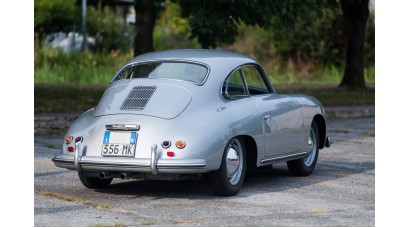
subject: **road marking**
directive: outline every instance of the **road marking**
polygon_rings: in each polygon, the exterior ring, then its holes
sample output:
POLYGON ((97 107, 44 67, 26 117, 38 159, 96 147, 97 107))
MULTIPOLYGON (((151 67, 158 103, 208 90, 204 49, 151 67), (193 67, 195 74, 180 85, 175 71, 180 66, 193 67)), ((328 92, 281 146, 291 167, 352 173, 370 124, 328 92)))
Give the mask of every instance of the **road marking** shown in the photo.
POLYGON ((51 167, 56 167, 54 164, 54 163, 42 161, 36 161, 35 159, 34 164, 37 165, 51 167))

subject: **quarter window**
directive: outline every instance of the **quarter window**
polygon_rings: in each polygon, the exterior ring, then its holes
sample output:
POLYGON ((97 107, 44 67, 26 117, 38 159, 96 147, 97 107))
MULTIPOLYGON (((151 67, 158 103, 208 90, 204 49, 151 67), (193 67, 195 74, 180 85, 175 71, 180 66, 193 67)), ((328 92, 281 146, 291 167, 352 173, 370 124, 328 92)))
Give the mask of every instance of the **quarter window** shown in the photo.
POLYGON ((242 67, 243 71, 246 81, 250 95, 266 94, 270 92, 267 85, 259 71, 256 67, 247 65, 242 67))
POLYGON ((237 70, 229 76, 225 83, 226 92, 229 97, 240 96, 247 96, 245 87, 240 71, 240 69, 239 69, 237 70))

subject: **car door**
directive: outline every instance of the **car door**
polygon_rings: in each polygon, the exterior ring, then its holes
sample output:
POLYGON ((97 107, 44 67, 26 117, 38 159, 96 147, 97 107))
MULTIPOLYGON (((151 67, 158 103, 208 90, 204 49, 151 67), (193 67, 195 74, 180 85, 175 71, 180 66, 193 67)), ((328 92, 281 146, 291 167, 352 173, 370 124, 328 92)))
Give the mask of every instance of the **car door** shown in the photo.
POLYGON ((261 118, 264 134, 264 157, 266 158, 301 151, 305 142, 305 136, 303 128, 303 119, 299 104, 293 99, 285 95, 276 94, 265 76, 264 72, 259 66, 253 65, 246 65, 242 66, 242 73, 243 73, 250 98, 256 105, 259 109, 261 113, 261 118))

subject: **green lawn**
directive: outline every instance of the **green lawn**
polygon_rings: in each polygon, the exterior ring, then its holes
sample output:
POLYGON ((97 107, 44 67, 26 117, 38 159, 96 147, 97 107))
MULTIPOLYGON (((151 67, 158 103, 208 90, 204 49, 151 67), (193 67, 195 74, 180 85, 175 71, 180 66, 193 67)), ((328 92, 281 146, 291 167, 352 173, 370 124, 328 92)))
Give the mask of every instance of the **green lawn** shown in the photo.
MULTIPOLYGON (((35 113, 54 112, 83 112, 97 105, 107 85, 84 84, 86 85, 60 84, 35 84, 34 91, 34 109, 35 113)), ((278 93, 298 93, 307 94, 315 97, 325 106, 338 106, 375 105, 375 90, 373 84, 368 85, 368 89, 362 90, 346 90, 336 88, 337 84, 275 84, 274 86, 278 93)))

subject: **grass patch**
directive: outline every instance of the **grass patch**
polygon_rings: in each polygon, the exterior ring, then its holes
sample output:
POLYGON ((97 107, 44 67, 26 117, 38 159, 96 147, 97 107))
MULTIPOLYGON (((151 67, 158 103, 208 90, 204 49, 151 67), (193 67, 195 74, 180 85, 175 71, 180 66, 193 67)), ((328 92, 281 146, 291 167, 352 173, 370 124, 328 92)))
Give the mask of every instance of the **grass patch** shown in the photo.
POLYGON ((85 200, 75 197, 58 193, 54 192, 46 191, 40 191, 39 194, 41 195, 50 197, 58 199, 63 201, 76 203, 94 207, 100 209, 112 209, 112 207, 110 204, 102 203, 96 205, 92 203, 89 201, 85 200))
POLYGON ((93 204, 89 201, 78 198, 71 196, 66 195, 54 192, 46 191, 42 191, 38 193, 41 195, 46 196, 58 199, 64 201, 76 203, 90 206, 93 204))
POLYGON ((114 224, 110 224, 96 223, 98 224, 89 225, 89 227, 124 227, 128 226, 126 224, 121 222, 118 222, 114 224))
POLYGON ((335 129, 334 132, 335 133, 349 134, 351 132, 348 130, 341 129, 343 130, 339 129, 335 129))
POLYGON ((112 207, 112 206, 108 204, 102 203, 103 204, 99 204, 98 203, 97 208, 106 209, 111 209, 112 207))
MULTIPOLYGON (((54 112, 83 112, 97 105, 105 90, 108 85, 94 84, 86 84, 82 85, 70 84, 35 84, 34 91, 34 109, 35 113, 54 112)), ((305 94, 313 96, 319 100, 325 107, 330 106, 345 106, 368 105, 375 105, 375 90, 372 85, 369 85, 367 89, 352 90, 338 89, 336 84, 273 84, 278 93, 291 94, 305 94)))
POLYGON ((56 147, 52 144, 47 143, 46 146, 46 148, 52 149, 56 147))
POLYGON ((195 220, 195 219, 193 220, 188 220, 184 221, 180 220, 173 220, 168 223, 176 225, 179 224, 194 224, 200 222, 200 220, 195 220))
POLYGON ((126 53, 114 52, 107 54, 97 54, 88 52, 82 53, 64 54, 61 50, 55 49, 50 49, 48 50, 35 50, 34 57, 34 62, 35 66, 34 71, 34 83, 41 83, 51 84, 62 83, 72 83, 76 84, 89 83, 95 84, 96 83, 106 84, 112 79, 114 75, 121 66, 133 58, 133 54, 131 51, 126 53))
POLYGON ((146 220, 142 222, 141 225, 146 226, 156 225, 157 223, 157 221, 153 220, 146 220))
POLYGON ((365 132, 361 135, 371 137, 375 137, 375 132, 365 132))
POLYGON ((353 140, 352 142, 355 144, 359 144, 360 145, 365 143, 363 141, 353 140))
POLYGON ((60 84, 35 84, 34 91, 34 109, 35 113, 52 112, 83 112, 97 105, 104 92, 106 85, 92 85, 94 84, 86 85, 60 84))

